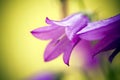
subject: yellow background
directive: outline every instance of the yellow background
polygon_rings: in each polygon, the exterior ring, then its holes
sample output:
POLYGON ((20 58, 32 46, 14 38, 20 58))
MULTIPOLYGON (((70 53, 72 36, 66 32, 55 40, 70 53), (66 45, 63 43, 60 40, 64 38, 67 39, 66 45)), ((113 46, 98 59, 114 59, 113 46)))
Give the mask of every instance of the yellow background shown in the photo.
MULTIPOLYGON (((45 22, 45 18, 48 17, 55 20, 60 20, 62 17, 61 6, 59 0, 1 0, 0 4, 1 22, 0 29, 1 35, 0 39, 1 45, 1 50, 0 54, 1 62, 1 70, 0 72, 3 78, 5 78, 13 80, 17 80, 25 78, 37 72, 46 70, 63 71, 67 73, 69 77, 65 79, 68 80, 72 80, 76 78, 76 80, 80 79, 83 80, 84 78, 81 73, 81 77, 78 73, 78 71, 74 70, 75 66, 79 64, 80 65, 81 65, 81 61, 79 61, 75 60, 72 56, 70 63, 71 66, 69 67, 64 64, 62 60, 62 56, 50 62, 45 63, 43 60, 43 56, 44 50, 48 42, 49 41, 41 41, 33 37, 30 33, 30 31, 36 28, 47 25, 45 22)), ((82 1, 78 0, 68 0, 68 15, 79 11, 85 11, 89 13, 95 12, 97 13, 99 17, 98 19, 104 19, 115 15, 119 13, 120 11, 119 5, 119 0, 84 0, 84 5, 82 1)))

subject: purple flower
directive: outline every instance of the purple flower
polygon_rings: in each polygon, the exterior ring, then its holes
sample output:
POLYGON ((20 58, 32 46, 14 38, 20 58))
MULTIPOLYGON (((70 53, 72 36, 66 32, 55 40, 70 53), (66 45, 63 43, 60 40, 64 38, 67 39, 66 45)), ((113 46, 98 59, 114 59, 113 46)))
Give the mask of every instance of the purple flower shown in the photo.
POLYGON ((69 65, 69 60, 71 53, 73 49, 80 40, 79 36, 76 33, 80 30, 86 26, 89 20, 87 16, 81 13, 78 13, 74 14, 63 19, 64 20, 58 21, 51 20, 47 18, 46 19, 46 23, 50 25, 49 26, 41 27, 30 32, 36 37, 36 38, 46 40, 51 39, 51 42, 50 42, 45 50, 44 56, 44 60, 47 61, 53 60, 53 59, 57 57, 62 53, 63 53, 63 59, 65 64, 69 65))
MULTIPOLYGON (((78 47, 85 51, 86 57, 86 58, 88 61, 92 59, 92 55, 95 55, 99 53, 100 52, 107 50, 115 49, 115 47, 117 51, 115 51, 115 53, 113 53, 112 58, 116 53, 120 51, 119 49, 118 51, 118 45, 120 37, 120 15, 115 16, 108 19, 103 20, 94 22, 89 22, 89 20, 87 16, 81 13, 77 13, 62 19, 64 20, 58 21, 51 20, 47 18, 46 19, 46 23, 50 25, 49 26, 41 27, 30 32, 36 37, 36 38, 44 40, 49 40, 50 38, 51 42, 48 45, 46 49, 45 48, 44 59, 45 61, 49 61, 54 59, 60 55, 62 52, 63 54, 63 59, 65 64, 69 65, 69 61, 71 53, 74 47, 78 47), (90 43, 90 41, 94 41, 95 40, 99 40, 99 41, 92 49, 92 45, 90 43), (87 43, 89 44, 86 44, 87 43)), ((111 57, 110 58, 111 60, 111 57)))
POLYGON ((88 23, 88 25, 77 33, 80 37, 81 38, 87 40, 99 40, 97 44, 95 44, 95 45, 91 51, 91 52, 93 55, 94 56, 100 53, 101 52, 110 50, 115 49, 115 50, 109 58, 109 61, 112 62, 113 58, 117 55, 120 50, 120 14, 118 15, 117 15, 113 17, 103 20, 94 22, 88 23))
POLYGON ((57 80, 58 74, 51 72, 41 72, 36 74, 35 74, 26 79, 27 80, 57 80))

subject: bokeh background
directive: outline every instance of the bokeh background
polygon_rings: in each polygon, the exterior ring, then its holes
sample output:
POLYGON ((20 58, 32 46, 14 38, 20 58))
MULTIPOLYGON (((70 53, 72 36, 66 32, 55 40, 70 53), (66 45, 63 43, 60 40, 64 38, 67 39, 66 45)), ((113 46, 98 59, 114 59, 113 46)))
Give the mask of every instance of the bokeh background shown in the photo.
MULTIPOLYGON (((0 0, 0 36, 0 50, 0 57, 1 61, 0 66, 0 74, 1 78, 0 80, 22 80, 26 78, 31 76, 33 74, 40 72, 48 71, 63 72, 66 74, 63 79, 64 80, 86 80, 85 76, 82 72, 77 70, 78 66, 82 66, 82 61, 78 60, 74 57, 76 57, 73 53, 70 61, 70 67, 66 66, 63 62, 62 60, 62 56, 61 56, 54 60, 50 62, 45 63, 43 59, 43 56, 44 50, 46 46, 49 41, 41 41, 35 38, 31 35, 30 31, 36 28, 47 25, 45 22, 45 18, 48 17, 55 20, 60 20, 64 17, 71 14, 82 11, 90 14, 94 17, 93 20, 98 20, 107 18, 115 15, 120 13, 120 1, 118 0, 65 0, 68 2, 64 4, 60 1, 65 1, 63 0, 0 0)), ((100 80, 105 80, 102 73, 100 73, 101 78, 98 79, 100 80)))

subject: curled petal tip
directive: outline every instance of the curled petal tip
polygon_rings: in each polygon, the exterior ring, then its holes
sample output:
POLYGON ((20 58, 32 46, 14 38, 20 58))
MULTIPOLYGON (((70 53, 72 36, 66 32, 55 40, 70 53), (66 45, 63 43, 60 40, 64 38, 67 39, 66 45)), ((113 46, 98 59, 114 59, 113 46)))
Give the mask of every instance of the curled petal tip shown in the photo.
POLYGON ((32 31, 29 32, 34 36, 35 31, 34 33, 33 29, 32 31))
POLYGON ((30 32, 33 36, 37 38, 37 34, 36 36, 37 32, 34 30, 30 31, 30 32))
POLYGON ((50 61, 46 58, 44 58, 44 61, 46 62, 50 61))
POLYGON ((70 66, 69 63, 63 62, 68 66, 70 66))
POLYGON ((51 56, 45 56, 44 54, 44 62, 47 62, 53 60, 48 58, 51 56))
POLYGON ((66 65, 69 66, 71 66, 69 64, 69 60, 65 61, 67 60, 63 60, 66 65))
POLYGON ((32 31, 29 32, 32 33, 33 33, 33 29, 32 31))
POLYGON ((35 36, 36 32, 33 30, 29 32, 34 36, 35 36))
POLYGON ((33 34, 39 31, 36 29, 33 30, 29 32, 32 34, 33 34))
POLYGON ((68 67, 71 65, 67 64, 68 67))
POLYGON ((51 21, 50 20, 47 16, 45 22, 46 20, 46 23, 50 24, 51 21))
POLYGON ((108 60, 110 60, 108 61, 112 63, 113 60, 120 51, 120 47, 119 45, 117 49, 116 47, 116 50, 110 55, 108 60))

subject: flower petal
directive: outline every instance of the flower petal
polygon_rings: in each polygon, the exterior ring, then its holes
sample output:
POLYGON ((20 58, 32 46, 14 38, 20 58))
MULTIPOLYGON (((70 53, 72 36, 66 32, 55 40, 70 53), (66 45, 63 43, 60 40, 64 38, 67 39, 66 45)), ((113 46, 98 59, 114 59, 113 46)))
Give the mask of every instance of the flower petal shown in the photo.
POLYGON ((73 49, 76 44, 77 43, 72 43, 68 40, 66 43, 66 47, 64 51, 63 58, 64 63, 68 65, 69 67, 69 61, 71 54, 71 53, 73 49))
POLYGON ((74 14, 69 16, 60 21, 51 20, 47 17, 46 19, 46 23, 53 25, 62 26, 67 27, 65 26, 70 26, 76 24, 76 22, 82 18, 84 16, 86 16, 82 13, 76 13, 74 14))
POLYGON ((62 45, 61 41, 57 40, 59 41, 56 40, 54 40, 50 42, 47 46, 44 53, 44 61, 46 61, 46 62, 54 59, 58 57, 63 51, 61 48, 61 43, 62 45))
POLYGON ((63 19, 64 20, 58 21, 51 20, 48 18, 46 18, 46 22, 49 24, 53 25, 62 26, 66 27, 65 31, 66 30, 67 37, 71 40, 72 40, 76 32, 80 30, 81 29, 86 26, 89 20, 87 16, 82 13, 77 13, 75 14, 74 14, 63 19))
POLYGON ((78 55, 80 58, 80 60, 82 60, 84 64, 84 66, 83 64, 84 68, 88 68, 93 67, 97 65, 97 62, 98 60, 94 58, 93 60, 92 56, 91 52, 90 54, 92 47, 91 42, 90 41, 81 39, 77 45, 76 44, 75 50, 77 51, 78 55))
POLYGON ((104 20, 99 21, 90 23, 84 28, 77 33, 78 35, 79 33, 80 38, 82 38, 88 40, 96 40, 101 39, 108 35, 109 34, 110 36, 110 34, 114 35, 112 34, 117 35, 119 35, 120 33, 120 26, 119 28, 120 24, 120 15, 117 15, 117 16, 104 20))
POLYGON ((120 38, 116 39, 118 38, 114 39, 114 41, 107 46, 107 47, 102 50, 102 51, 106 51, 111 50, 117 48, 120 44, 120 38))
POLYGON ((77 33, 78 34, 84 33, 92 30, 98 29, 103 27, 107 27, 106 28, 110 26, 111 24, 117 26, 116 23, 119 24, 120 24, 119 21, 120 23, 120 14, 118 15, 107 19, 94 22, 89 23, 87 26, 77 33))
POLYGON ((77 32, 82 29, 86 26, 87 26, 88 20, 89 20, 87 16, 86 18, 85 14, 84 17, 82 14, 81 18, 80 16, 78 20, 76 19, 78 21, 74 22, 74 25, 69 26, 65 28, 65 30, 66 34, 69 39, 69 40, 73 40, 75 37, 77 32))
POLYGON ((49 43, 45 51, 44 55, 44 59, 45 61, 49 61, 54 59, 60 55, 65 49, 67 46, 67 45, 69 42, 66 36, 65 35, 62 39, 58 40, 54 40, 49 43))
POLYGON ((50 39, 54 39, 60 36, 64 33, 64 28, 63 27, 53 26, 44 26, 46 27, 41 27, 36 29, 32 31, 31 30, 32 35, 39 39, 46 40, 50 39))
POLYGON ((69 67, 69 61, 71 54, 73 50, 73 49, 79 41, 81 39, 77 38, 75 38, 77 39, 73 42, 68 39, 68 37, 66 37, 66 45, 65 43, 66 46, 63 53, 65 53, 63 55, 63 59, 64 63, 68 65, 69 67))
POLYGON ((116 49, 111 55, 110 54, 109 61, 112 62, 114 58, 120 51, 120 47, 119 47, 117 48, 116 49))
POLYGON ((98 29, 100 30, 95 30, 84 33, 79 35, 80 38, 87 40, 98 40, 105 37, 105 35, 103 31, 102 33, 102 29, 98 29))
POLYGON ((115 39, 116 41, 118 38, 119 37, 110 36, 108 37, 106 37, 100 40, 94 47, 92 51, 93 55, 93 57, 99 53, 105 50, 105 48, 106 50, 108 46, 109 48, 109 45, 113 43, 115 39))

